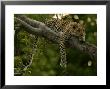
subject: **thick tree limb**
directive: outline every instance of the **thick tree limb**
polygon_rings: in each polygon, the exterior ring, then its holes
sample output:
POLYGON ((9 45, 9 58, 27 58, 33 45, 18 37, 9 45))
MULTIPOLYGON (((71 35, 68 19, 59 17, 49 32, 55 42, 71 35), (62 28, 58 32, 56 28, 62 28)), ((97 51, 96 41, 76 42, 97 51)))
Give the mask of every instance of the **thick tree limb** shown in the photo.
MULTIPOLYGON (((38 21, 33 20, 25 16, 19 16, 14 18, 16 19, 14 20, 18 20, 16 21, 18 22, 27 28, 27 29, 24 30, 32 34, 42 36, 51 41, 57 43, 59 43, 59 38, 60 38, 58 33, 55 32, 49 28, 43 23, 38 21)), ((66 44, 67 47, 77 48, 79 50, 88 54, 93 58, 91 59, 97 59, 97 47, 95 45, 91 44, 84 42, 86 43, 82 43, 75 37, 71 37, 66 44)))
POLYGON ((39 25, 36 27, 40 27, 38 28, 30 26, 34 23, 35 25, 35 22, 33 22, 27 18, 26 20, 24 19, 20 19, 22 18, 15 17, 15 21, 16 20, 21 24, 27 28, 29 28, 24 30, 32 34, 42 36, 50 40, 50 41, 57 42, 58 44, 59 34, 57 34, 57 33, 53 31, 44 24, 41 22, 40 23, 42 24, 37 24, 39 23, 37 20, 36 25, 39 25), (27 19, 28 23, 24 21, 26 21, 27 19), (27 24, 30 23, 32 24, 27 24))

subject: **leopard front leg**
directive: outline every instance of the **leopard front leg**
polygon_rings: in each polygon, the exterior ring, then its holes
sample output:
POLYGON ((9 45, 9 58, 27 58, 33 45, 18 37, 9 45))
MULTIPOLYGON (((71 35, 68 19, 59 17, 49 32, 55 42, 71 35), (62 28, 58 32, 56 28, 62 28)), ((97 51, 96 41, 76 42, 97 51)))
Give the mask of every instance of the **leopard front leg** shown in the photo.
POLYGON ((60 65, 62 68, 66 68, 67 66, 66 51, 65 42, 65 33, 63 32, 59 32, 60 34, 59 47, 60 45, 60 57, 61 55, 60 65))

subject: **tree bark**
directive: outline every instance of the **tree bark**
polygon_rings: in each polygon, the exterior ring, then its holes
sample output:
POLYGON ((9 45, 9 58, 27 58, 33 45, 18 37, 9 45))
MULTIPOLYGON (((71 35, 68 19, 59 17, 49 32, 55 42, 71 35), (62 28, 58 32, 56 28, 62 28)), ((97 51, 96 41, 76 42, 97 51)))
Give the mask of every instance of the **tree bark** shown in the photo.
MULTIPOLYGON (((59 34, 55 32, 48 27, 43 23, 32 19, 27 17, 24 15, 20 15, 16 17, 14 17, 16 21, 26 27, 28 29, 23 29, 26 31, 32 34, 39 36, 41 36, 55 43, 59 44, 59 38, 60 38, 59 34)), ((69 47, 76 48, 81 51, 86 53, 89 54, 92 59, 97 59, 97 47, 95 45, 85 42, 83 42, 83 43, 78 40, 79 39, 75 37, 71 37, 66 43, 66 47, 69 47)))

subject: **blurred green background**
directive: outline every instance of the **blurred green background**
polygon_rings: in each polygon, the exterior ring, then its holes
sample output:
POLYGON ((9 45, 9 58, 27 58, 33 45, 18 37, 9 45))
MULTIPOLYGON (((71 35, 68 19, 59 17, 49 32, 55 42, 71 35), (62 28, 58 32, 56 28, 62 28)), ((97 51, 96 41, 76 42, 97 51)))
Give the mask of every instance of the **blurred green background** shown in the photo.
MULTIPOLYGON (((18 29, 16 31, 15 29, 14 42, 14 63, 14 71, 15 75, 24 76, 96 76, 97 74, 97 60, 93 59, 90 58, 90 56, 76 49, 69 48, 65 49, 67 50, 67 68, 64 74, 62 67, 61 69, 60 66, 60 58, 59 45, 49 41, 42 37, 36 36, 33 35, 25 31, 24 29, 28 29, 20 25, 18 29), (30 55, 33 55, 33 60, 31 65, 24 71, 23 70, 23 69, 29 62, 31 58, 30 55), (34 53, 33 50, 33 44, 36 43, 34 50, 34 53), (37 37, 37 41, 36 39, 37 37)), ((97 15, 95 14, 71 14, 71 15, 75 21, 77 21, 86 25, 86 42, 93 43, 91 44, 97 45, 97 15)), ((54 14, 25 14, 30 18, 43 22, 44 22, 48 19, 50 19, 52 18, 54 14)), ((15 20, 14 26, 15 28, 18 23, 15 20)))

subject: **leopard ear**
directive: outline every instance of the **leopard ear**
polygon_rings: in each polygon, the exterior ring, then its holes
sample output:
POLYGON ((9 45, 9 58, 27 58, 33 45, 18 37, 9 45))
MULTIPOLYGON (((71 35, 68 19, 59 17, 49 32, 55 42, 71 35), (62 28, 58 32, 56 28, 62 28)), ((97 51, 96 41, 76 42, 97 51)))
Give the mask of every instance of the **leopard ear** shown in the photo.
POLYGON ((63 14, 62 19, 64 20, 71 19, 72 21, 72 16, 69 14, 63 14))

